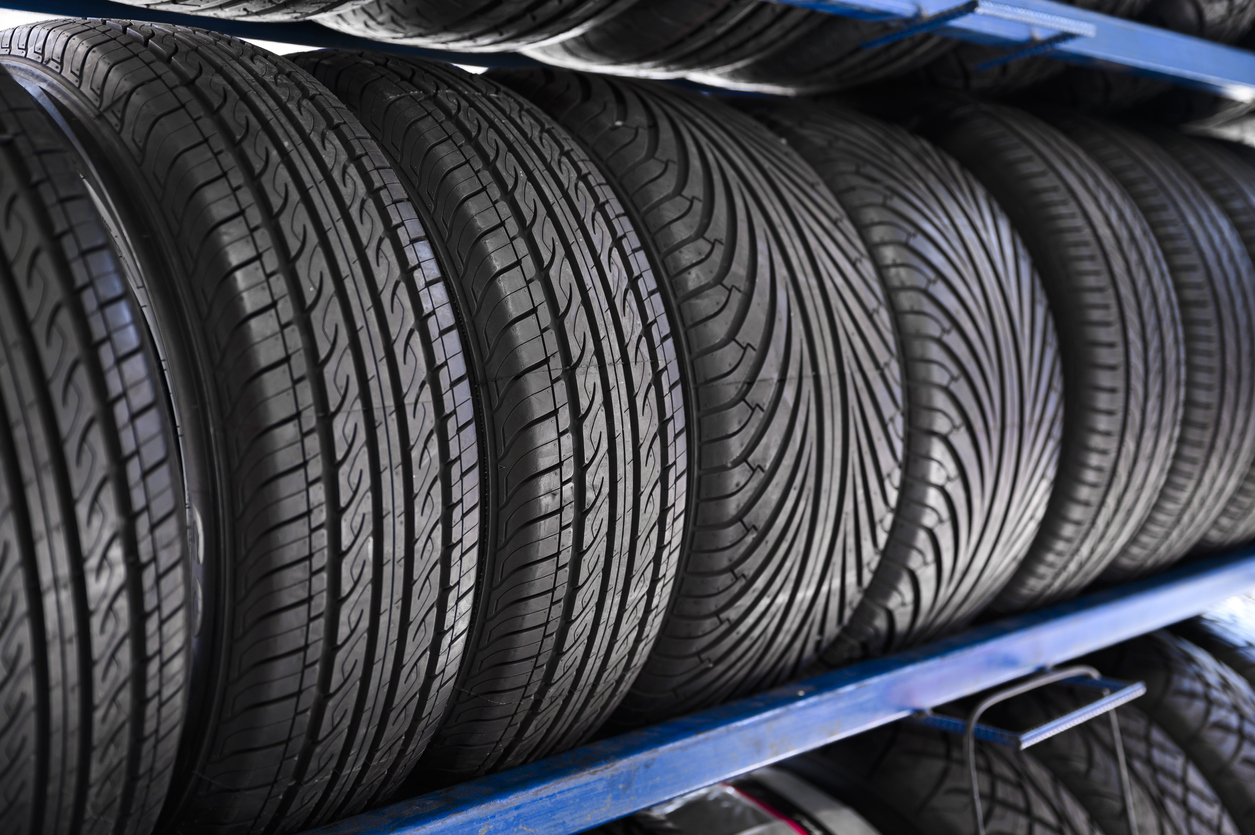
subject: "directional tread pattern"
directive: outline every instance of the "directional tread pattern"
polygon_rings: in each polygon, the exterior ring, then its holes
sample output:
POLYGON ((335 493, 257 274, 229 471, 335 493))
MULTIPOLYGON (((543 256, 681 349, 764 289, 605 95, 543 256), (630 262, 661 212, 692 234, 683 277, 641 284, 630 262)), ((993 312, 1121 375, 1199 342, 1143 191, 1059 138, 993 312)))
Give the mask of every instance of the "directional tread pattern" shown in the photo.
POLYGON ((490 52, 515 49, 559 38, 576 36, 635 0, 469 0, 369 0, 364 5, 320 18, 319 23, 355 36, 423 47, 490 52))
POLYGON ((222 18, 238 18, 253 21, 269 21, 304 20, 318 15, 344 11, 367 0, 117 0, 124 4, 143 8, 222 18))
POLYGON ((487 486, 488 521, 479 598, 457 694, 421 771, 448 779, 508 767, 579 744, 600 726, 634 681, 659 631, 678 563, 687 499, 686 419, 677 353, 651 266, 618 200, 585 153, 539 110, 500 85, 446 65, 337 52, 304 55, 300 62, 358 111, 405 177, 435 236, 472 336, 475 378, 484 412, 485 461, 494 462, 487 486))
MULTIPOLYGON (((1166 130, 1158 130, 1152 135, 1189 173, 1220 206, 1231 222, 1242 242, 1249 257, 1255 262, 1255 157, 1246 156, 1239 146, 1207 139, 1189 137, 1166 130)), ((1255 462, 1252 462, 1241 478, 1241 482, 1202 539, 1200 548, 1219 549, 1238 545, 1255 538, 1255 462)), ((1238 430, 1250 433, 1255 432, 1255 424, 1251 423, 1248 412, 1240 413, 1238 430)))
MULTIPOLYGON (((850 773, 880 802, 904 817, 908 824, 929 835, 970 835, 974 830, 971 780, 962 737, 898 723, 836 743, 810 756, 818 768, 826 760, 832 769, 850 773)), ((976 749, 976 778, 987 835, 1099 835, 1103 832, 1065 785, 1028 754, 995 745, 979 744, 976 749)))
MULTIPOLYGON (((1135 706, 1124 706, 1116 712, 1133 795, 1133 808, 1138 835, 1239 835, 1235 824, 1198 768, 1188 758, 1178 745, 1135 706)), ((1101 716, 1033 746, 1032 755, 1053 773, 1082 804, 1107 835, 1129 835, 1124 796, 1109 716, 1101 716)), ((1022 728, 1042 725, 1092 702, 1094 696, 1060 688, 1051 688, 1004 703, 987 714, 989 721, 1002 727, 1022 728)))
POLYGON ((1083 660, 1113 677, 1147 683, 1147 693, 1136 704, 1151 720, 1171 737, 1207 779, 1242 834, 1255 833, 1255 692, 1245 680, 1202 650, 1182 638, 1160 631, 1103 651, 1083 660))
POLYGON ((655 260, 681 347, 694 415, 694 466, 686 548, 662 635, 618 718, 631 725, 707 706, 781 682, 811 663, 849 617, 885 543, 896 495, 902 451, 901 377, 887 299, 854 226, 812 171, 774 136, 745 115, 709 99, 654 85, 543 69, 489 73, 537 102, 585 145, 615 184, 655 260))
POLYGON ((47 115, 8 74, 0 70, 0 387, 0 811, 6 832, 24 835, 148 835, 153 829, 171 779, 187 698, 192 643, 191 562, 184 540, 182 484, 175 427, 160 380, 160 362, 113 250, 109 233, 78 173, 78 161, 47 115))
POLYGON ((1116 581, 1156 571, 1185 556, 1212 526, 1255 461, 1255 442, 1249 417, 1255 410, 1255 377, 1248 372, 1255 364, 1255 269, 1234 227, 1220 207, 1161 146, 1131 130, 1070 113, 1051 110, 1049 119, 1112 175, 1128 193, 1147 222, 1166 261, 1178 302, 1185 348, 1185 399, 1180 434, 1167 479, 1144 525, 1105 570, 1104 579, 1116 581))
POLYGON ((28 59, 19 66, 82 115, 85 134, 133 199, 127 222, 142 230, 163 266, 147 273, 164 352, 190 356, 191 373, 171 380, 216 426, 213 469, 221 475, 204 529, 213 532, 206 560, 218 573, 216 660, 204 708, 184 733, 181 797, 170 808, 169 831, 290 832, 361 809, 386 797, 413 766, 453 686, 473 585, 478 519, 478 450, 456 318, 413 207, 383 154, 345 108, 294 64, 245 43, 200 30, 110 21, 58 21, 12 30, 0 36, 0 52, 28 59))
POLYGON ((1063 415, 1061 368, 1056 337, 1043 290, 1026 249, 1007 217, 976 179, 934 146, 898 127, 837 107, 749 104, 748 108, 801 154, 830 187, 866 242, 888 294, 902 351, 906 382, 907 456, 889 541, 869 586, 850 621, 824 656, 829 663, 891 651, 959 627, 976 615, 1001 588, 1026 553, 1044 513, 1057 467, 1063 415))
POLYGON ((1097 577, 1120 553, 1145 522, 1167 478, 1180 426, 1184 382, 1181 326, 1168 270, 1146 223, 1119 184, 1066 137, 1036 117, 1002 106, 955 99, 919 117, 917 127, 972 171, 1001 204, 1023 238, 1045 286, 1062 353, 1065 419, 1059 469, 1044 520, 1025 560, 993 605, 1003 611, 1038 605, 1075 593, 1097 577))

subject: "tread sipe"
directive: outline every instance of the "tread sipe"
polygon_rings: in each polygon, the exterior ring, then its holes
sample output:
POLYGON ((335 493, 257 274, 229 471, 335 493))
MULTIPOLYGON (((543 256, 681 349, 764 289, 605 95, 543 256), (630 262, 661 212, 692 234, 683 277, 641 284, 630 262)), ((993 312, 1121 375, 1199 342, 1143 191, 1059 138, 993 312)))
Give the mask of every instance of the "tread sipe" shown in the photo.
POLYGON ((203 455, 191 477, 208 582, 207 613, 199 640, 213 656, 193 681, 194 702, 163 832, 295 832, 388 797, 413 765, 452 689, 474 577, 478 522, 477 445, 457 323, 413 208, 383 155, 347 110, 293 63, 238 41, 200 30, 114 21, 57 21, 11 30, 0 36, 0 61, 52 98, 90 157, 103 194, 127 194, 129 202, 110 206, 147 283, 136 287, 151 306, 182 432, 203 455))
POLYGON ((1137 707, 1170 736, 1205 777, 1243 835, 1255 834, 1255 693, 1244 679, 1190 642, 1162 631, 1102 651, 1082 660, 1112 677, 1146 683, 1148 693, 1137 701, 1137 707))
POLYGON ((1185 399, 1180 433, 1168 477, 1146 521, 1104 573, 1104 579, 1115 581, 1152 572, 1183 557, 1207 533, 1255 461, 1255 437, 1249 417, 1255 409, 1255 377, 1248 372, 1255 364, 1255 269, 1235 229, 1220 207, 1166 150, 1133 130, 1051 108, 1049 121, 1068 135, 1121 184, 1147 222, 1168 266, 1180 310, 1185 358, 1185 399))
POLYGON ((537 103, 586 146, 620 193, 654 260, 674 324, 693 408, 693 461, 690 512, 678 581, 660 638, 617 718, 630 725, 698 709, 784 681, 810 664, 848 618, 879 557, 891 519, 902 458, 901 378, 888 304, 866 251, 845 213, 803 161, 754 120, 721 103, 664 86, 546 70, 490 72, 537 103))
POLYGON ((152 832, 170 783, 188 699, 193 619, 193 565, 184 538, 184 502, 175 426, 161 378, 161 366, 137 301, 128 293, 124 270, 67 141, 41 107, 9 74, 0 69, 0 339, 0 712, 0 813, 5 831, 14 835, 147 835, 152 832))
MULTIPOLYGON (((1241 146, 1206 139, 1191 137, 1167 130, 1158 130, 1151 135, 1194 179, 1222 208, 1242 241, 1249 258, 1255 261, 1255 156, 1246 154, 1241 146)), ((1201 548, 1214 549, 1235 546, 1255 538, 1255 461, 1241 477, 1241 482, 1200 542, 1201 548)), ((1255 434, 1255 426, 1246 412, 1239 418, 1240 430, 1255 434)))
POLYGON ((435 239, 437 260, 445 265, 470 335, 472 373, 484 415, 486 475, 485 534, 478 599, 456 695, 416 780, 447 780, 511 766, 579 744, 599 727, 631 686, 657 636, 675 576, 686 510, 688 457, 684 400, 676 349, 653 272, 621 204, 584 152, 538 109, 497 84, 446 65, 343 52, 316 52, 298 60, 359 113, 405 179, 435 239))
MULTIPOLYGON (((788 762, 784 766, 848 802, 882 832, 909 835, 970 835, 975 831, 969 766, 962 737, 898 723, 839 742, 788 762)), ((976 778, 986 832, 995 835, 1106 835, 1063 783, 1027 753, 995 745, 978 744, 975 751, 976 778)))
POLYGON ((471 52, 494 52, 541 44, 549 40, 576 36, 634 0, 369 0, 364 4, 342 12, 321 17, 318 23, 355 36, 422 47, 447 49, 471 52))
POLYGON ((344 11, 367 0, 116 0, 122 3, 140 8, 222 18, 238 18, 254 21, 304 20, 318 15, 344 11))
POLYGON ((1059 348, 1044 293, 1026 249, 1005 213, 975 178, 934 146, 898 127, 835 106, 750 104, 746 107, 798 151, 832 190, 867 246, 887 292, 904 358, 907 454, 889 540, 868 587, 849 623, 823 657, 829 663, 898 649, 963 625, 980 611, 1010 577, 1026 553, 1044 513, 1057 467, 1063 412, 1059 348))
POLYGON ((1026 558, 993 605, 1003 611, 1041 605, 1079 591, 1116 559, 1145 522, 1169 474, 1180 425, 1184 385, 1182 335, 1171 278, 1145 220, 1122 187, 1073 142, 1041 120, 1008 107, 952 99, 918 118, 918 129, 967 166, 1003 206, 1025 242, 1042 279, 1057 329, 1063 362, 1064 424, 1059 469, 1043 522, 1026 558))

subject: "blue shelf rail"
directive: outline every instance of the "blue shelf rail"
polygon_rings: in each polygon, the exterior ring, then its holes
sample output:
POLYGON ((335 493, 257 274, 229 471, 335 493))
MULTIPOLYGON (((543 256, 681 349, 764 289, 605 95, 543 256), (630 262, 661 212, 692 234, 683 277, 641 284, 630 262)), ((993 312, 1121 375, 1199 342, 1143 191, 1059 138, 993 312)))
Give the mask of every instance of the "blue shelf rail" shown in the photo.
MULTIPOLYGON (((929 31, 970 41, 1018 47, 1075 63, 1102 65, 1165 79, 1242 101, 1255 101, 1255 53, 1104 15, 1050 0, 884 0, 773 0, 817 11, 872 20, 902 22, 905 32, 929 31)), ((103 0, 0 0, 0 7, 75 17, 108 17, 197 25, 236 36, 319 47, 378 49, 478 66, 518 66, 534 62, 512 54, 469 54, 383 44, 338 33, 312 22, 270 23, 214 19, 137 8, 103 0)))
POLYGON ((1255 588, 1255 548, 1198 563, 1150 579, 1103 590, 1054 607, 992 623, 909 652, 853 665, 750 698, 585 746, 554 757, 377 810, 313 831, 313 835, 570 835, 803 752, 1010 681, 1187 618, 1224 599, 1255 588))

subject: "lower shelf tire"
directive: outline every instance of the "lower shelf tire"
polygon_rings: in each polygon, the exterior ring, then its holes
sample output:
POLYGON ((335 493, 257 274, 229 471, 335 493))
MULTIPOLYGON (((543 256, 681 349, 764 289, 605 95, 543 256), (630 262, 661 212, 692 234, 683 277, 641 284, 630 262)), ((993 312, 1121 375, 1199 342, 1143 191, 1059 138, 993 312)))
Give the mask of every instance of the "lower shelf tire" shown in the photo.
POLYGON ((1188 641, 1162 631, 1104 650, 1082 660, 1114 678, 1145 682, 1148 692, 1135 703, 1181 748, 1206 779, 1243 835, 1255 832, 1255 691, 1240 676, 1188 641))
POLYGON ((588 149, 616 187, 655 262, 671 315, 694 413, 689 518, 677 585, 657 644, 616 719, 632 726, 708 706, 785 681, 810 665, 847 619, 884 545, 894 506, 903 447, 900 366, 885 293, 848 217, 805 163, 760 125, 725 104, 665 86, 547 70, 492 71, 491 75, 541 106, 588 149))
POLYGON ((473 0, 368 0, 363 4, 339 13, 322 16, 319 23, 347 34, 384 42, 468 52, 494 52, 541 44, 549 40, 576 36, 635 0, 473 0))
POLYGON ((472 376, 481 394, 487 462, 485 537, 477 605, 456 694, 416 779, 443 781, 508 767, 577 745, 598 729, 631 686, 657 637, 677 569, 688 496, 687 418, 676 347, 653 271, 619 200, 583 151, 535 107, 494 82, 441 64, 342 52, 317 52, 297 59, 359 114, 398 168, 433 234, 437 256, 454 280, 454 292, 470 333, 472 376))
MULTIPOLYGON (((837 743, 787 762, 783 766, 850 804, 880 832, 908 835, 970 835, 975 831, 970 772, 962 736, 897 723, 837 743)), ((990 744, 977 744, 975 751, 976 778, 986 832, 1012 835, 1106 835, 1064 784, 1029 754, 990 744)))
POLYGON ((1122 187, 1075 144, 1040 119, 1007 107, 956 99, 916 118, 918 129, 965 165, 1002 205, 1025 242, 1042 279, 1056 326, 1063 363, 1064 427, 1058 474, 1043 522, 1026 558, 993 605, 1003 612, 1041 605, 1080 591, 1114 561, 1145 522, 1168 476, 1180 426, 1184 385, 1182 335, 1171 279, 1149 228, 1122 187))
POLYGON ((1044 514, 1057 468, 1063 413, 1059 347, 1043 289, 1025 247, 1005 214, 973 176, 932 145, 900 128, 847 110, 813 103, 785 106, 750 102, 746 107, 801 154, 832 190, 866 243, 888 295, 903 356, 908 445, 897 506, 885 551, 851 619, 823 656, 830 665, 922 642, 970 621, 1001 589, 1026 553, 1044 514))
POLYGON ((204 554, 206 608, 198 637, 210 658, 192 681, 193 702, 162 832, 287 832, 351 813, 386 798, 415 763, 452 688, 474 581, 478 512, 478 450, 460 338, 444 281, 435 268, 413 207, 382 153, 348 111, 299 67, 255 47, 201 30, 111 21, 55 21, 7 31, 0 38, 0 63, 51 99, 87 155, 101 194, 128 196, 108 206, 135 265, 133 289, 150 306, 185 447, 196 549, 204 554))
POLYGON ((0 815, 12 835, 147 835, 153 831, 172 775, 188 698, 193 626, 193 559, 185 544, 183 487, 175 425, 161 381, 160 362, 137 301, 128 293, 122 265, 112 251, 110 234, 77 170, 80 164, 48 115, 10 75, 0 70, 0 276, 0 626, 0 815))
MULTIPOLYGON (((1154 833, 1189 835, 1238 835, 1237 826, 1204 776, 1176 743, 1133 704, 1116 711, 1132 795, 1134 819, 1139 835, 1154 833)), ((1030 755, 1052 772, 1079 801, 1106 835, 1130 835, 1119 761, 1109 717, 1105 714, 1034 745, 1030 755)), ((1083 695, 1055 686, 1003 703, 985 715, 987 721, 1001 727, 1017 729, 1042 725, 1094 701, 1092 693, 1083 695)))
POLYGON ((246 19, 250 21, 284 21, 303 20, 319 15, 344 11, 367 0, 117 0, 119 2, 139 8, 213 17, 246 19))
POLYGON ((1255 688, 1255 600, 1241 595, 1227 600, 1196 617, 1169 628, 1172 633, 1196 646, 1225 666, 1255 688))
POLYGON ((1183 558, 1214 525, 1255 461, 1255 434, 1249 417, 1255 409, 1255 378, 1248 372, 1255 364, 1255 269, 1235 228, 1217 203, 1170 154, 1151 139, 1132 130, 1052 108, 1046 118, 1079 145, 1121 184, 1149 225, 1169 269, 1180 311, 1185 359, 1185 397, 1179 437, 1167 480, 1144 524, 1104 572, 1104 580, 1118 581, 1153 572, 1183 558))
MULTIPOLYGON (((1241 146, 1183 135, 1172 131, 1157 130, 1152 135, 1189 173, 1220 206, 1228 217, 1242 241, 1250 258, 1255 262, 1255 157, 1246 154, 1241 146)), ((1233 547, 1255 538, 1255 466, 1252 466, 1202 539, 1199 548, 1205 550, 1233 547)), ((1255 431, 1249 420, 1243 420, 1246 431, 1255 431)))

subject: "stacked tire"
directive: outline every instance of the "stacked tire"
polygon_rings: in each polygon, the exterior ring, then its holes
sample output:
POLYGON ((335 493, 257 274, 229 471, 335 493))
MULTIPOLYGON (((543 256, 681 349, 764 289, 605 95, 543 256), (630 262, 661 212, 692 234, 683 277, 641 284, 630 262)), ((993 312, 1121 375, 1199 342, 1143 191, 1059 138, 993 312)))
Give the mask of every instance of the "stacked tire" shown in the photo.
MULTIPOLYGON (((0 791, 18 833, 293 833, 414 794, 567 750, 592 737, 717 705, 828 667, 921 644, 992 612, 1021 611, 1255 537, 1255 429, 1247 419, 1255 389, 1246 372, 1255 356, 1255 167, 1243 150, 1159 131, 943 96, 891 120, 828 102, 724 101, 656 83, 553 69, 500 70, 478 77, 449 65, 364 52, 324 51, 283 58, 211 31, 90 19, 41 23, 0 34, 0 188, 10 189, 0 364, 0 704, 0 791)), ((989 780, 1038 785, 1038 766, 996 756, 984 764, 989 780)), ((1031 791, 1063 821, 1076 818, 1069 775, 1031 791)), ((931 739, 905 757, 949 781, 955 753, 931 739)), ((1167 743, 1138 725, 1147 752, 1167 743)))

